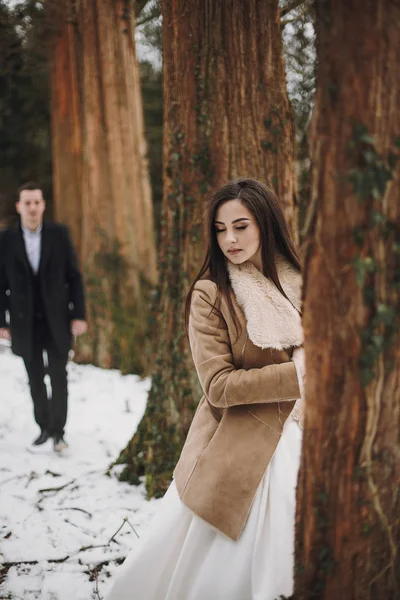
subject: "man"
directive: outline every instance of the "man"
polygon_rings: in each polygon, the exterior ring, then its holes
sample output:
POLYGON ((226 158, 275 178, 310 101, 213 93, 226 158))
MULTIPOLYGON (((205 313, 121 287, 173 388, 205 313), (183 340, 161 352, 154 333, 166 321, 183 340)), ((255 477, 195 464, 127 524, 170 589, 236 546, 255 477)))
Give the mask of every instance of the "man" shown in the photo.
POLYGON ((15 228, 4 231, 0 239, 0 337, 11 340, 12 351, 23 358, 29 380, 35 419, 41 429, 40 436, 32 443, 38 447, 52 437, 55 451, 60 451, 67 447, 64 437, 64 430, 67 414, 67 376, 66 367, 72 337, 85 333, 87 329, 82 281, 75 254, 66 226, 43 222, 43 215, 46 207, 41 188, 32 182, 19 188, 16 209, 20 216, 20 224, 15 228), (52 393, 49 401, 44 380, 45 375, 44 350, 47 355, 47 370, 50 377, 52 393))

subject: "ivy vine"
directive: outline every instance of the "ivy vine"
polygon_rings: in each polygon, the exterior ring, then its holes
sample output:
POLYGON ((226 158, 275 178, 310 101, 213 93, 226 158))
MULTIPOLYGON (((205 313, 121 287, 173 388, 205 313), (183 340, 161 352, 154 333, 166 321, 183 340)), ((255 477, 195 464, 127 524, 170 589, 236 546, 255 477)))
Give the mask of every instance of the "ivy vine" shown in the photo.
MULTIPOLYGON (((383 200, 389 183, 393 178, 393 173, 399 158, 400 138, 395 138, 391 149, 385 157, 381 156, 377 150, 375 138, 364 124, 357 123, 353 124, 353 137, 349 145, 349 149, 356 165, 349 171, 348 180, 360 203, 366 205, 367 221, 353 229, 353 238, 360 252, 351 260, 356 273, 358 285, 362 291, 365 305, 370 309, 372 316, 367 326, 361 331, 362 351, 360 359, 361 382, 364 387, 368 386, 376 375, 376 365, 379 357, 393 342, 397 324, 398 308, 390 304, 390 299, 385 303, 378 298, 376 286, 376 278, 382 268, 369 240, 372 231, 380 237, 387 240, 391 247, 392 255, 398 264, 400 258, 399 225, 390 219, 383 211, 383 200)), ((393 288, 398 287, 400 283, 395 273, 400 271, 392 268, 393 275, 391 283, 393 288)))

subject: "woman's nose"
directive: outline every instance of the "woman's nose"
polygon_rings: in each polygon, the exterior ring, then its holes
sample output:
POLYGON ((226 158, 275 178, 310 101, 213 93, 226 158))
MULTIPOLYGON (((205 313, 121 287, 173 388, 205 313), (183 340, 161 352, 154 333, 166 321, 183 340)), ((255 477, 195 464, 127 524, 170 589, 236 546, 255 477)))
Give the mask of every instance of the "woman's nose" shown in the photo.
POLYGON ((236 242, 236 235, 234 231, 227 231, 227 238, 226 238, 229 243, 233 243, 236 242))

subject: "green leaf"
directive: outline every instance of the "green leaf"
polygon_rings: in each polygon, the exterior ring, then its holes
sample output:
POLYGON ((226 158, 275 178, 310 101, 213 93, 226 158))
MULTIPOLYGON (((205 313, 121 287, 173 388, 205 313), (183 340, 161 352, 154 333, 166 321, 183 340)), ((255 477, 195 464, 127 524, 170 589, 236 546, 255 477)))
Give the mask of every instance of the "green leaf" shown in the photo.
POLYGON ((377 154, 374 149, 369 149, 363 152, 363 154, 364 158, 367 163, 368 164, 372 164, 376 161, 377 155, 377 154))
POLYGON ((374 211, 372 214, 372 220, 375 226, 386 222, 387 221, 387 217, 384 214, 377 211, 374 211))
POLYGON ((376 139, 373 135, 366 132, 360 135, 359 140, 364 143, 369 144, 373 146, 376 146, 376 139))
POLYGON ((381 194, 380 190, 376 187, 373 187, 371 193, 372 196, 374 200, 378 200, 380 199, 382 194, 381 194))
POLYGON ((380 321, 386 325, 390 325, 394 324, 396 312, 394 308, 383 303, 379 303, 377 307, 377 315, 380 321))
POLYGON ((372 340, 371 340, 377 351, 378 349, 378 353, 380 352, 384 345, 384 336, 380 334, 376 334, 372 336, 372 340))

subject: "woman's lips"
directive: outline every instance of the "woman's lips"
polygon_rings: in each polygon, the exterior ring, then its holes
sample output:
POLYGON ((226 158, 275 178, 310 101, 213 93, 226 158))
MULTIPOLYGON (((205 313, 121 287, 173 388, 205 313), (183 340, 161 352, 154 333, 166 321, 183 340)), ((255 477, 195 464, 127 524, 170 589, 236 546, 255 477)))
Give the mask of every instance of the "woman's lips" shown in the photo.
POLYGON ((228 253, 232 255, 234 255, 238 254, 241 250, 242 249, 237 249, 233 250, 228 250, 228 253))

